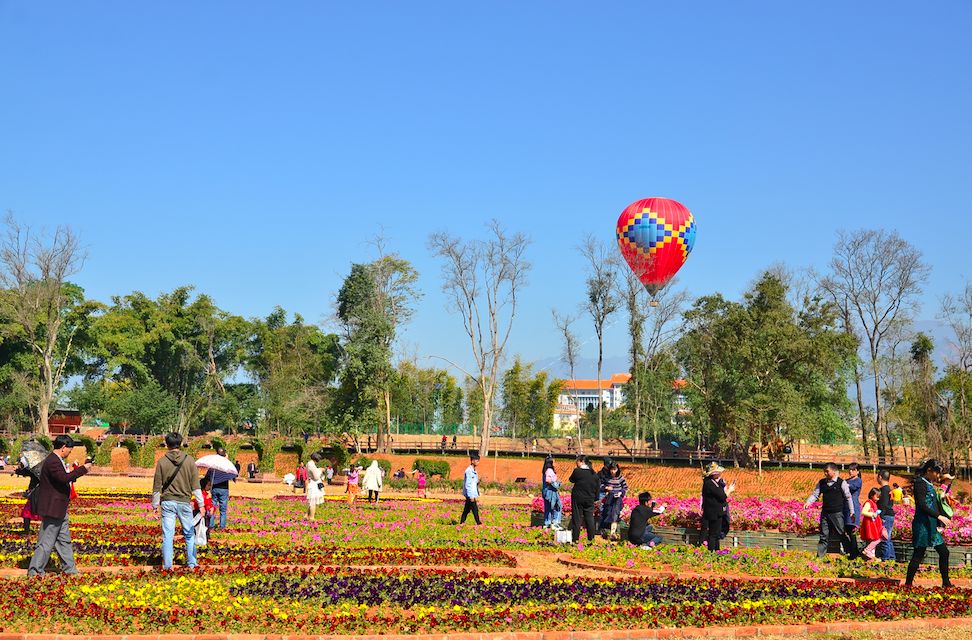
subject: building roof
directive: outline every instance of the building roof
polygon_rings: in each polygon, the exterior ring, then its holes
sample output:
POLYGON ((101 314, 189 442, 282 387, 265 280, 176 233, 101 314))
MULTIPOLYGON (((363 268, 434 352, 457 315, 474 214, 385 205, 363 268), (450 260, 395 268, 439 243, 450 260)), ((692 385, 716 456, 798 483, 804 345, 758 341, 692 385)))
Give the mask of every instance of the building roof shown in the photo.
MULTIPOLYGON (((566 392, 571 391, 594 390, 598 389, 598 380, 564 380, 562 387, 562 391, 566 392)), ((627 373, 614 374, 609 378, 600 380, 600 389, 605 390, 609 389, 615 385, 623 385, 628 383, 631 378, 631 374, 627 373)))

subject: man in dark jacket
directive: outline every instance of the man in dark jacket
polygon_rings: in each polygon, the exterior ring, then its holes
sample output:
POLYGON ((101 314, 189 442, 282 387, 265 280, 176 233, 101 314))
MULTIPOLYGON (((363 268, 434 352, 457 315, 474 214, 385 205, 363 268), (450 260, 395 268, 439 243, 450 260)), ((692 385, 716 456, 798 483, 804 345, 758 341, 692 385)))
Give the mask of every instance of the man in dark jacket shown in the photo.
POLYGON ((187 567, 193 568, 197 567, 192 507, 192 498, 196 499, 198 506, 204 504, 200 486, 199 474, 193 458, 181 450, 182 438, 180 434, 172 432, 164 436, 168 452, 157 462, 153 483, 152 507, 159 510, 161 520, 163 569, 167 570, 172 568, 173 560, 173 542, 176 517, 179 519, 186 545, 187 567))
POLYGON ((75 564, 67 514, 70 497, 71 483, 88 472, 92 466, 90 461, 71 472, 67 471, 64 461, 74 447, 74 441, 70 436, 60 435, 53 441, 54 450, 42 463, 39 483, 36 490, 39 494, 37 500, 38 515, 42 517, 37 546, 30 562, 28 572, 28 576, 43 576, 52 551, 56 551, 61 560, 65 574, 74 574, 78 572, 75 564))
POLYGON ((576 466, 568 480, 572 483, 571 498, 572 541, 579 542, 582 523, 586 527, 588 542, 593 541, 596 533, 593 512, 599 486, 598 476, 591 470, 587 457, 582 455, 576 458, 576 466))
POLYGON ((829 540, 832 535, 838 538, 845 549, 851 554, 849 559, 854 559, 860 555, 859 551, 847 537, 845 526, 846 522, 845 515, 854 511, 851 493, 845 481, 839 477, 839 467, 834 463, 828 463, 825 467, 825 477, 818 482, 813 492, 806 501, 804 507, 809 508, 819 497, 822 502, 820 518, 820 534, 817 551, 818 557, 825 557, 829 546, 829 540))
POLYGON ((728 498, 735 489, 735 482, 726 486, 722 479, 723 468, 714 462, 707 467, 702 490, 702 511, 703 529, 707 532, 705 542, 709 551, 718 551, 720 547, 722 524, 728 510, 728 498))

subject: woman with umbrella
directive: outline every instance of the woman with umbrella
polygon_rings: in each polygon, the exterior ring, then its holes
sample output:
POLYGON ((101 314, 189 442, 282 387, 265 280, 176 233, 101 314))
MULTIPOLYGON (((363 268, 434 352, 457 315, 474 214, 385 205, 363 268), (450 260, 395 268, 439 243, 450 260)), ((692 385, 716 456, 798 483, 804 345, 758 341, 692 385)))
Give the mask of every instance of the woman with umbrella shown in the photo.
POLYGON ((226 526, 226 517, 228 509, 228 500, 229 494, 228 483, 237 479, 240 470, 225 456, 225 450, 220 448, 217 454, 212 454, 201 457, 196 463, 197 468, 206 470, 211 486, 210 493, 219 512, 219 528, 223 530, 226 526))

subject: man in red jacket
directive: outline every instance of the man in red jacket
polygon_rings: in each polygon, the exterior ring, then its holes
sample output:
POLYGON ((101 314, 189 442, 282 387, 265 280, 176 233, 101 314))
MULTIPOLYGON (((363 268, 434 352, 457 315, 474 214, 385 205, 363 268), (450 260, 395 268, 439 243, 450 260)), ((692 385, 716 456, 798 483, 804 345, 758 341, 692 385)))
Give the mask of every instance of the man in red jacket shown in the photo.
POLYGON ((59 435, 53 442, 54 451, 43 461, 38 485, 37 514, 42 517, 37 546, 29 565, 28 576, 43 576, 53 549, 58 553, 65 574, 77 574, 67 512, 71 489, 71 483, 88 472, 92 466, 90 462, 68 473, 64 461, 75 444, 69 435, 59 435))

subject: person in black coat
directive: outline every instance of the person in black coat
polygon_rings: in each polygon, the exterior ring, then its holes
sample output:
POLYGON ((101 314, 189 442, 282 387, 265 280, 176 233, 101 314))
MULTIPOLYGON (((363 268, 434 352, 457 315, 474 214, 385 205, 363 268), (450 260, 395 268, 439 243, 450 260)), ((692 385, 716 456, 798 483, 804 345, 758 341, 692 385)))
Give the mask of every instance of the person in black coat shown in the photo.
POLYGON ((38 514, 42 517, 37 546, 29 565, 28 576, 43 576, 52 551, 56 550, 60 558, 65 574, 77 574, 77 568, 75 564, 67 514, 71 483, 87 473, 93 465, 89 462, 68 473, 63 460, 70 454, 74 444, 73 438, 66 435, 59 435, 53 443, 54 450, 42 463, 39 483, 36 490, 38 494, 37 503, 38 514))
POLYGON ((593 511, 599 488, 598 476, 591 469, 587 457, 580 454, 575 461, 576 466, 568 480, 572 483, 571 500, 572 541, 579 542, 582 521, 586 528, 588 541, 593 541, 596 533, 593 511))
POLYGON ((735 482, 725 487, 720 481, 724 468, 713 462, 707 468, 702 489, 702 510, 703 528, 707 533, 707 545, 709 551, 718 551, 721 537, 722 522, 728 510, 728 496, 732 494, 735 488, 735 482))

